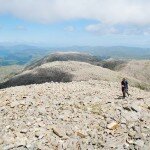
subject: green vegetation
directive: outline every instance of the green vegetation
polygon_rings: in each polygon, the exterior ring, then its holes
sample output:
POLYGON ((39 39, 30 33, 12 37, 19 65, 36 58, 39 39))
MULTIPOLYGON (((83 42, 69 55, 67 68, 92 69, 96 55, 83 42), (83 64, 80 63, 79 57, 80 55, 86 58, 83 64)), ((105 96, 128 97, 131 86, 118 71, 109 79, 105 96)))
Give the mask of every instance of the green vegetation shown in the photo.
POLYGON ((142 83, 138 83, 134 86, 142 90, 150 91, 150 85, 148 84, 142 83))
POLYGON ((101 115, 102 114, 102 110, 101 106, 102 108, 101 104, 97 103, 98 104, 93 104, 91 107, 91 112, 94 114, 101 115))
POLYGON ((96 65, 101 66, 101 67, 116 71, 119 70, 119 69, 124 67, 127 63, 127 61, 121 60, 104 60, 102 61, 97 63, 96 65))
POLYGON ((1 82, 5 81, 9 79, 18 73, 23 69, 23 66, 16 65, 12 65, 10 66, 6 66, 0 67, 0 82, 1 82))

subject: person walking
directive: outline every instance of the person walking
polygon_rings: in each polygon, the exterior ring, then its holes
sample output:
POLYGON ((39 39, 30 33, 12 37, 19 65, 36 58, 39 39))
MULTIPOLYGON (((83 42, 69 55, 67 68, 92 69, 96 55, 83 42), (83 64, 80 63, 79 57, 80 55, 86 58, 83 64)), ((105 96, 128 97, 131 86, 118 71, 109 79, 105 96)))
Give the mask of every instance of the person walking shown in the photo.
POLYGON ((128 81, 124 78, 123 77, 121 84, 123 96, 124 99, 126 97, 126 93, 129 97, 130 94, 128 92, 128 81))

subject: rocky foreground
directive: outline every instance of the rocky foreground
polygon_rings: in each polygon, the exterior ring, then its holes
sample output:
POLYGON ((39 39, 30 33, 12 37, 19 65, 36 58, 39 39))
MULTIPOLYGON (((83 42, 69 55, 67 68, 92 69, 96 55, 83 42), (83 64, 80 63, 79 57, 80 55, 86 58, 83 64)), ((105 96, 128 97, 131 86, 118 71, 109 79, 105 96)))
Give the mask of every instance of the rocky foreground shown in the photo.
POLYGON ((79 82, 75 81, 68 83, 47 83, 39 85, 33 85, 16 87, 0 90, 0 150, 68 150, 105 150, 116 149, 121 150, 125 149, 150 150, 150 93, 134 88, 130 88, 131 96, 125 99, 121 99, 120 84, 111 82, 91 80, 92 81, 83 81, 79 82))

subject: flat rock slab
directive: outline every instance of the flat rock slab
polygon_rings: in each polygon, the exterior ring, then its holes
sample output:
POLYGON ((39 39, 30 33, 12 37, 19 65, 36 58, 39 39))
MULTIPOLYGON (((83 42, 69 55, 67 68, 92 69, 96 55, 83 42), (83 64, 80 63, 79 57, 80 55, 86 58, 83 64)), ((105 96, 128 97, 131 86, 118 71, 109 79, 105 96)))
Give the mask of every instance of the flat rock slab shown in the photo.
POLYGON ((119 126, 120 125, 116 122, 111 122, 111 123, 107 125, 107 128, 111 130, 114 130, 118 128, 119 126))
POLYGON ((58 136, 61 138, 64 137, 66 137, 66 135, 65 131, 61 128, 56 127, 52 127, 53 132, 58 136))

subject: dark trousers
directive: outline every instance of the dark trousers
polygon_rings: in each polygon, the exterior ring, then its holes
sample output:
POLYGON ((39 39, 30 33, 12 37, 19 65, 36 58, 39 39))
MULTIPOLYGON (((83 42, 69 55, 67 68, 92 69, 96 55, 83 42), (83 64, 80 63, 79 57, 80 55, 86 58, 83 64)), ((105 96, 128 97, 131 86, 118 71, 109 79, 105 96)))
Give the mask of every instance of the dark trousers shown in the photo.
POLYGON ((128 89, 124 88, 122 88, 123 97, 125 98, 126 97, 126 93, 129 97, 128 89))

